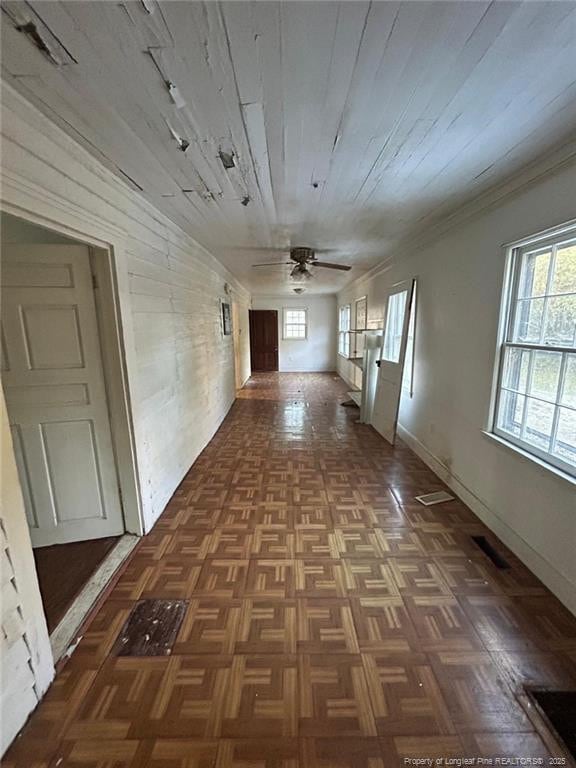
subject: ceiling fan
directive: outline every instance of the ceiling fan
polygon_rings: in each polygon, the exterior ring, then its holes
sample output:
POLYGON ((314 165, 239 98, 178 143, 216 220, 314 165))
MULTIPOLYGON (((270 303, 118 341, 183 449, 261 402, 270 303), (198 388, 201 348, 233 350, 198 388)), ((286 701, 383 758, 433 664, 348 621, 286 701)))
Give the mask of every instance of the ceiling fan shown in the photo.
POLYGON ((255 267, 284 266, 288 265, 293 267, 290 273, 291 278, 297 280, 305 280, 311 278, 312 274, 308 269, 309 266, 320 267, 344 271, 348 271, 352 268, 349 266, 327 262, 317 260, 315 250, 308 247, 294 247, 289 250, 290 262, 283 262, 256 264, 251 266, 255 267))

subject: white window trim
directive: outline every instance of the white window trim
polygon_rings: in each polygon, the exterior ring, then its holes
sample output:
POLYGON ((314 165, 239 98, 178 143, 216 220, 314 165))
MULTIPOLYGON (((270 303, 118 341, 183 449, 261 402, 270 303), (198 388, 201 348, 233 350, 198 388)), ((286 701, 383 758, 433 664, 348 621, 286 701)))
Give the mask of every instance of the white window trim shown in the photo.
POLYGON ((576 467, 519 439, 507 432, 497 427, 497 416, 504 366, 504 354, 506 347, 513 346, 523 349, 566 352, 566 348, 549 345, 519 343, 507 341, 515 320, 512 304, 516 293, 520 270, 519 266, 522 252, 528 248, 539 249, 555 244, 560 240, 576 238, 576 219, 572 221, 524 239, 505 245, 505 267, 498 328, 498 340, 495 357, 495 361, 487 427, 482 433, 525 458, 530 459, 539 466, 555 475, 576 483, 576 467))
MULTIPOLYGON (((294 307, 283 307, 282 318, 282 341, 299 342, 306 341, 308 337, 308 307, 294 307), (304 321, 305 336, 301 337, 286 336, 286 313, 290 311, 297 311, 305 313, 305 323, 304 321)), ((296 324, 292 323, 292 325, 303 325, 299 323, 296 324)))

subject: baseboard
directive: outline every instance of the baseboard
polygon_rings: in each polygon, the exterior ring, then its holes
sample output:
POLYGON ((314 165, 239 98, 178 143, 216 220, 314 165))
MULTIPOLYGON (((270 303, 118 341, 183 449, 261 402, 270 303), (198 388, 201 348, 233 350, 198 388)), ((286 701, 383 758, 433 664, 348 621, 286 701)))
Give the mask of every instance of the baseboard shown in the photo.
POLYGON ((333 367, 323 368, 289 368, 283 367, 285 368, 279 368, 278 373, 294 373, 298 374, 313 373, 333 373, 334 371, 333 367))
POLYGON ((346 377, 345 375, 340 372, 337 372, 338 376, 344 381, 344 383, 352 389, 356 389, 357 385, 346 377))
POLYGON ((548 561, 543 557, 467 487, 464 482, 445 465, 417 438, 402 426, 398 424, 398 435, 420 459, 484 522, 550 590, 576 617, 576 587, 567 579, 548 561))

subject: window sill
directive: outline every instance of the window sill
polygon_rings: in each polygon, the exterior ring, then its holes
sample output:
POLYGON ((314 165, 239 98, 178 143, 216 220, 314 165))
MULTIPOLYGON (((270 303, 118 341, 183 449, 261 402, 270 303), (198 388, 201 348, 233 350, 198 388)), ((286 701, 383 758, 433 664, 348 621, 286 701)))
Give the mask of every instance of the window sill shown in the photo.
POLYGON ((483 435, 494 442, 535 465, 546 472, 552 474, 573 486, 576 486, 576 478, 564 471, 552 465, 502 438, 494 433, 482 430, 483 435))

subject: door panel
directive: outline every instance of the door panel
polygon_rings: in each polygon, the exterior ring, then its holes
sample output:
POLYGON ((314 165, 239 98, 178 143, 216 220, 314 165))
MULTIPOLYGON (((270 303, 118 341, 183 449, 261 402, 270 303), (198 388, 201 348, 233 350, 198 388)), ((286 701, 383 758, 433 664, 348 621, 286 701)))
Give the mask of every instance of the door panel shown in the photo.
POLYGON ((34 546, 118 535, 124 531, 105 390, 88 248, 81 246, 55 245, 5 246, 2 256, 2 321, 3 381, 15 452, 34 546))
POLYGON ((40 425, 43 452, 55 516, 57 523, 80 519, 105 518, 105 512, 103 504, 93 420, 54 422, 40 425), (94 491, 88 497, 85 493, 86 486, 94 491), (69 470, 73 465, 74 471, 69 470))
POLYGON ((278 314, 276 310, 250 310, 250 343, 252 371, 278 371, 278 314))
POLYGON ((403 372, 408 334, 409 319, 415 280, 396 285, 388 294, 386 303, 384 331, 382 337, 382 343, 372 419, 372 425, 393 445, 395 441, 403 372))
POLYGON ((54 370, 65 368, 85 368, 82 348, 77 306, 33 306, 19 305, 19 318, 28 370, 32 371, 41 369, 54 370))

